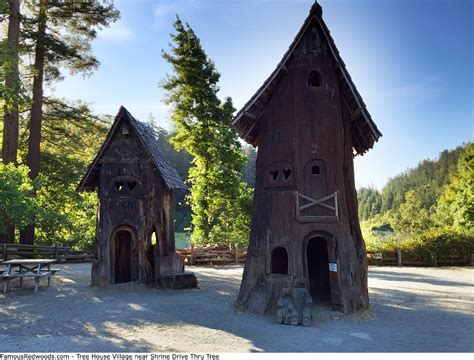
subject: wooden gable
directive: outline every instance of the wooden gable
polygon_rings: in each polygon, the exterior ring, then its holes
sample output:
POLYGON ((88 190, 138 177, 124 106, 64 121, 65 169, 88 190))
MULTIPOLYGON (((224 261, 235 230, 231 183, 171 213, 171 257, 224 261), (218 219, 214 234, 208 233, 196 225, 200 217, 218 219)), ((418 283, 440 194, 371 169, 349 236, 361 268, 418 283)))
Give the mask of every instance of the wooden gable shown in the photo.
POLYGON ((243 139, 254 146, 258 146, 260 134, 261 117, 266 110, 270 100, 280 84, 281 80, 285 75, 288 64, 294 60, 295 53, 308 53, 325 49, 334 63, 337 73, 341 81, 341 88, 344 106, 351 119, 351 123, 353 150, 354 155, 363 154, 371 148, 382 135, 373 121, 368 111, 343 62, 327 27, 322 18, 322 9, 316 2, 312 8, 302 27, 277 67, 270 76, 238 113, 232 122, 232 125, 243 139), (318 36, 313 35, 317 32, 318 36))
POLYGON ((100 173, 100 168, 103 163, 149 163, 155 166, 158 170, 164 182, 169 189, 186 189, 186 186, 176 171, 171 165, 159 147, 152 129, 134 118, 124 107, 121 107, 107 136, 100 150, 81 181, 78 187, 78 191, 92 191, 98 186, 100 173))

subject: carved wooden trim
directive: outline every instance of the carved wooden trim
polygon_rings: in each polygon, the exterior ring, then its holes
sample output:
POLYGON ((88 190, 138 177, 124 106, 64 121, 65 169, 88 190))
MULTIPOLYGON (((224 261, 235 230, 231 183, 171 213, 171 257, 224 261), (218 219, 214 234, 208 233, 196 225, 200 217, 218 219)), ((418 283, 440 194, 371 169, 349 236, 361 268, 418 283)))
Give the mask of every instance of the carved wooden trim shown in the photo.
POLYGON ((338 193, 337 191, 332 194, 319 199, 314 199, 298 192, 299 191, 294 191, 295 197, 295 203, 296 217, 297 221, 302 222, 335 222, 339 220, 338 201, 338 193), (334 212, 334 216, 306 216, 301 214, 301 211, 315 206, 320 206, 328 209, 334 212), (300 197, 311 202, 309 204, 301 205, 299 201, 300 197), (334 207, 326 203, 328 201, 332 199, 334 199, 334 207))

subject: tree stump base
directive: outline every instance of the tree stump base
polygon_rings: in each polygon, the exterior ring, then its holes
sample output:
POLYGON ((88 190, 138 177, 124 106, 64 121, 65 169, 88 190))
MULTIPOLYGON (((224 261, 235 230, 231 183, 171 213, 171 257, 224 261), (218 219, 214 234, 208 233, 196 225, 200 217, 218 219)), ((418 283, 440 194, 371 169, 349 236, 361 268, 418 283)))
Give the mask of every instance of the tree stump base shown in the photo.
POLYGON ((171 289, 175 290, 197 288, 197 279, 194 273, 188 272, 182 272, 184 273, 179 273, 162 275, 158 276, 156 280, 156 284, 158 288, 165 289, 171 289))
POLYGON ((306 326, 311 326, 311 309, 312 299, 306 288, 302 287, 294 287, 291 289, 285 288, 282 296, 278 299, 275 320, 276 318, 277 323, 295 326, 301 325, 306 326))

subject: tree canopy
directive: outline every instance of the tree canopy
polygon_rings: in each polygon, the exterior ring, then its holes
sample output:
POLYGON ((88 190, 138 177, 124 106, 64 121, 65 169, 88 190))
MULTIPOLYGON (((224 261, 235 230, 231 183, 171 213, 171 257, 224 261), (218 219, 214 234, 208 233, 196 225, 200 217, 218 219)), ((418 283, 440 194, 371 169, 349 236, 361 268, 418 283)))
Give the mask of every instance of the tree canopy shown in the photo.
POLYGON ((170 53, 163 51, 163 58, 171 64, 174 73, 167 76, 161 85, 166 90, 166 102, 172 106, 172 119, 175 129, 175 134, 170 140, 177 150, 185 149, 192 157, 192 165, 189 170, 188 179, 191 189, 188 200, 192 210, 192 240, 197 243, 220 242, 235 242, 238 234, 242 231, 239 227, 249 223, 245 220, 238 220, 241 216, 250 217, 246 212, 249 195, 245 184, 240 183, 242 171, 246 163, 246 158, 243 153, 237 136, 230 124, 235 110, 229 97, 222 101, 218 98, 220 75, 202 47, 199 39, 189 25, 184 25, 178 16, 174 24, 176 33, 171 36, 173 42, 170 53))
POLYGON ((452 250, 457 251, 459 245, 463 249, 474 248, 474 144, 468 143, 451 150, 445 150, 441 152, 439 158, 434 160, 423 160, 418 166, 390 179, 381 192, 371 188, 362 188, 358 190, 359 210, 359 215, 369 249, 403 247, 403 246, 438 249, 446 249, 448 243, 452 244, 452 250), (442 244, 436 248, 435 242, 442 244), (387 236, 393 240, 387 241, 387 236))

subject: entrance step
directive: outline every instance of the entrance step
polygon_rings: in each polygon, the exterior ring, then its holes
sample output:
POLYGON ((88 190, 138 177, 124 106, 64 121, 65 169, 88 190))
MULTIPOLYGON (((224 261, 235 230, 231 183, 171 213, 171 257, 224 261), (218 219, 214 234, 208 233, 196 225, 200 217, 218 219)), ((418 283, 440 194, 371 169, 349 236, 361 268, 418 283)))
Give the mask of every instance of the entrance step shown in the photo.
POLYGON ((313 303, 311 306, 311 317, 313 325, 316 325, 322 322, 338 319, 343 317, 344 313, 340 311, 334 310, 330 305, 317 303, 313 303))

